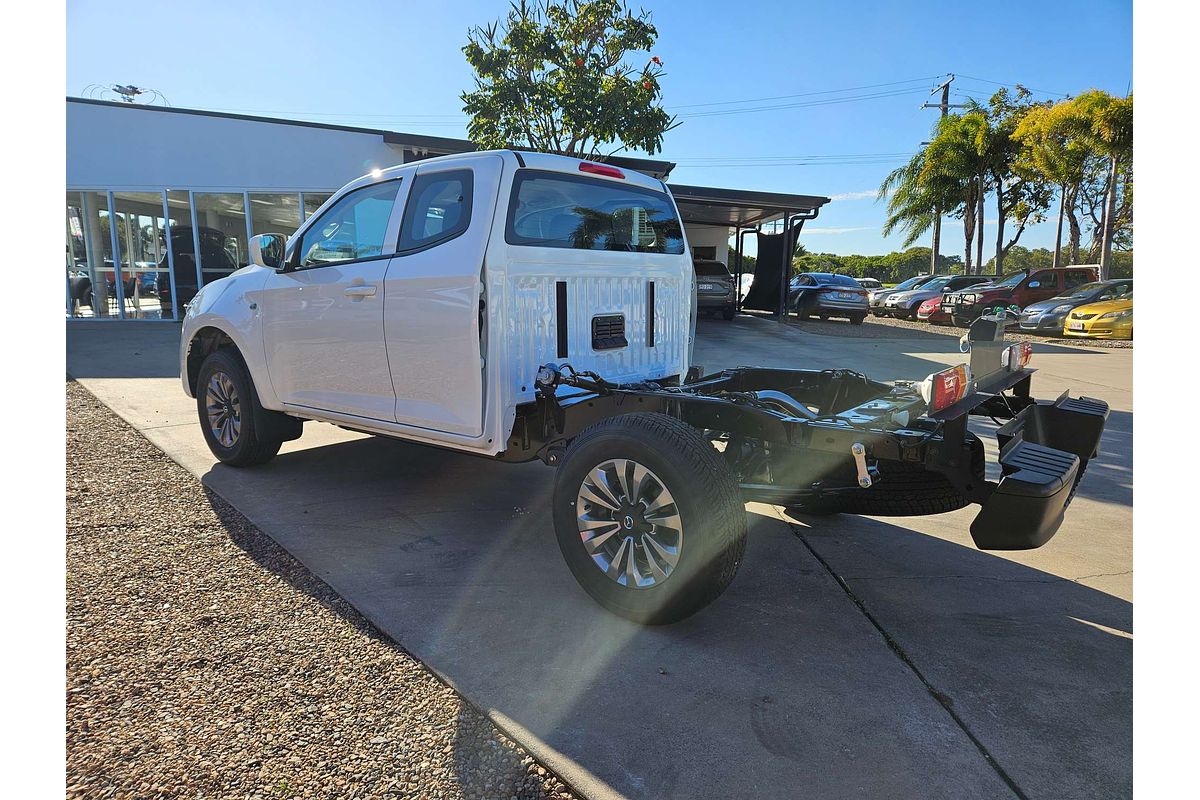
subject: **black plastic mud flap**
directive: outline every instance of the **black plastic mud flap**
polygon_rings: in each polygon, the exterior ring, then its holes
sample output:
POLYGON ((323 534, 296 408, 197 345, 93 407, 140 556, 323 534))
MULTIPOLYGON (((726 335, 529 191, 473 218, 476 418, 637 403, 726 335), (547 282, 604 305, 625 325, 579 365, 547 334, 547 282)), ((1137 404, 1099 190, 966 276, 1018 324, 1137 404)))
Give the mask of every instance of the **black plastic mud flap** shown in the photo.
POLYGON ((1109 409, 1105 402, 1088 398, 1071 399, 1065 393, 1053 402, 1039 402, 1029 406, 997 430, 1002 478, 971 525, 972 538, 978 548, 988 550, 1019 550, 1040 547, 1056 533, 1088 461, 1097 454, 1100 439, 1109 409))

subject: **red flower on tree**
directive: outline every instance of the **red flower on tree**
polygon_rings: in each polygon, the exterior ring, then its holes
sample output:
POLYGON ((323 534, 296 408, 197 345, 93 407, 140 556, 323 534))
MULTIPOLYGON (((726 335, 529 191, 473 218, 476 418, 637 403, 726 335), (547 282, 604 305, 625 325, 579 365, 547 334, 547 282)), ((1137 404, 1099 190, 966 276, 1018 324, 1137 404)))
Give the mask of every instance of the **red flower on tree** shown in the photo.
POLYGON ((580 58, 577 58, 575 62, 576 66, 581 67, 585 64, 584 59, 580 58))
POLYGON ((651 89, 651 82, 647 81, 643 83, 643 87, 648 90, 651 89))
POLYGON ((651 60, 651 61, 657 65, 661 66, 662 62, 658 56, 653 56, 651 60))

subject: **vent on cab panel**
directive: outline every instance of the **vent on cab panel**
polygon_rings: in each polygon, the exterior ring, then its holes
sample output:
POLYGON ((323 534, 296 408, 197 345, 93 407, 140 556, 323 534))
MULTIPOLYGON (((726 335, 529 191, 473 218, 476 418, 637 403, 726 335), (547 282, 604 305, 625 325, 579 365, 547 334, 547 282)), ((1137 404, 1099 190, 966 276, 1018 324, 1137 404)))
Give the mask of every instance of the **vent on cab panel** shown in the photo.
POLYGON ((625 318, 623 314, 601 315, 593 317, 591 322, 592 340, 592 346, 594 350, 606 350, 626 347, 628 343, 625 336, 625 318))

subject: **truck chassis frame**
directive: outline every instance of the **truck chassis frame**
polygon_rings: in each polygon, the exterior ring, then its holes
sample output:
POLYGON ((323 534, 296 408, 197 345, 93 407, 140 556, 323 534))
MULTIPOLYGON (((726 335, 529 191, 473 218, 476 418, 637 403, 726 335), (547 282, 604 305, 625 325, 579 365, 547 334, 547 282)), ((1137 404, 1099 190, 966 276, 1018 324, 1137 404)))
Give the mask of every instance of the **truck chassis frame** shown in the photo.
POLYGON ((850 370, 816 370, 740 367, 702 376, 694 367, 685 379, 613 384, 594 373, 574 371, 569 364, 547 364, 538 374, 536 401, 520 406, 506 450, 496 458, 508 461, 540 460, 557 467, 569 443, 588 427, 615 415, 653 411, 674 417, 701 431, 721 449, 745 499, 803 508, 870 491, 900 465, 942 477, 968 502, 983 506, 970 528, 974 541, 980 549, 1027 549, 1041 546, 1055 534, 1089 460, 1095 456, 1109 407, 1100 400, 1062 396, 1053 401, 1035 400, 1030 393, 1032 370, 1003 365, 1005 319, 983 318, 974 323, 962 344, 970 353, 971 387, 961 401, 932 414, 914 382, 882 383, 850 370), (996 421, 1002 478, 993 482, 984 477, 967 424, 972 414, 996 421))

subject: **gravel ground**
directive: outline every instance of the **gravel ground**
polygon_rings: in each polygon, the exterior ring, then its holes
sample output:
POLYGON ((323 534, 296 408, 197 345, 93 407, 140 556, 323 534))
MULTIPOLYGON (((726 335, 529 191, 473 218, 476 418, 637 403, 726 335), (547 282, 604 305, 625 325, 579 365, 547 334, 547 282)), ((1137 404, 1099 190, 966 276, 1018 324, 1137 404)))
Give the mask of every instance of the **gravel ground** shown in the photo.
POLYGON ((67 383, 67 743, 66 794, 68 798, 367 798, 571 798, 566 786, 350 607, 323 582, 72 381, 67 383))
MULTIPOLYGON (((823 321, 817 319, 801 320, 791 317, 788 321, 805 332, 821 335, 832 335, 850 338, 910 338, 945 337, 959 339, 967 329, 944 325, 934 325, 926 322, 871 316, 860 326, 851 325, 846 319, 834 319, 823 321)), ((1133 341, 1111 340, 1082 340, 1032 335, 1014 332, 1010 329, 1006 334, 1007 341, 1028 341, 1080 347, 1096 347, 1108 349, 1127 349, 1133 346, 1133 341)))

